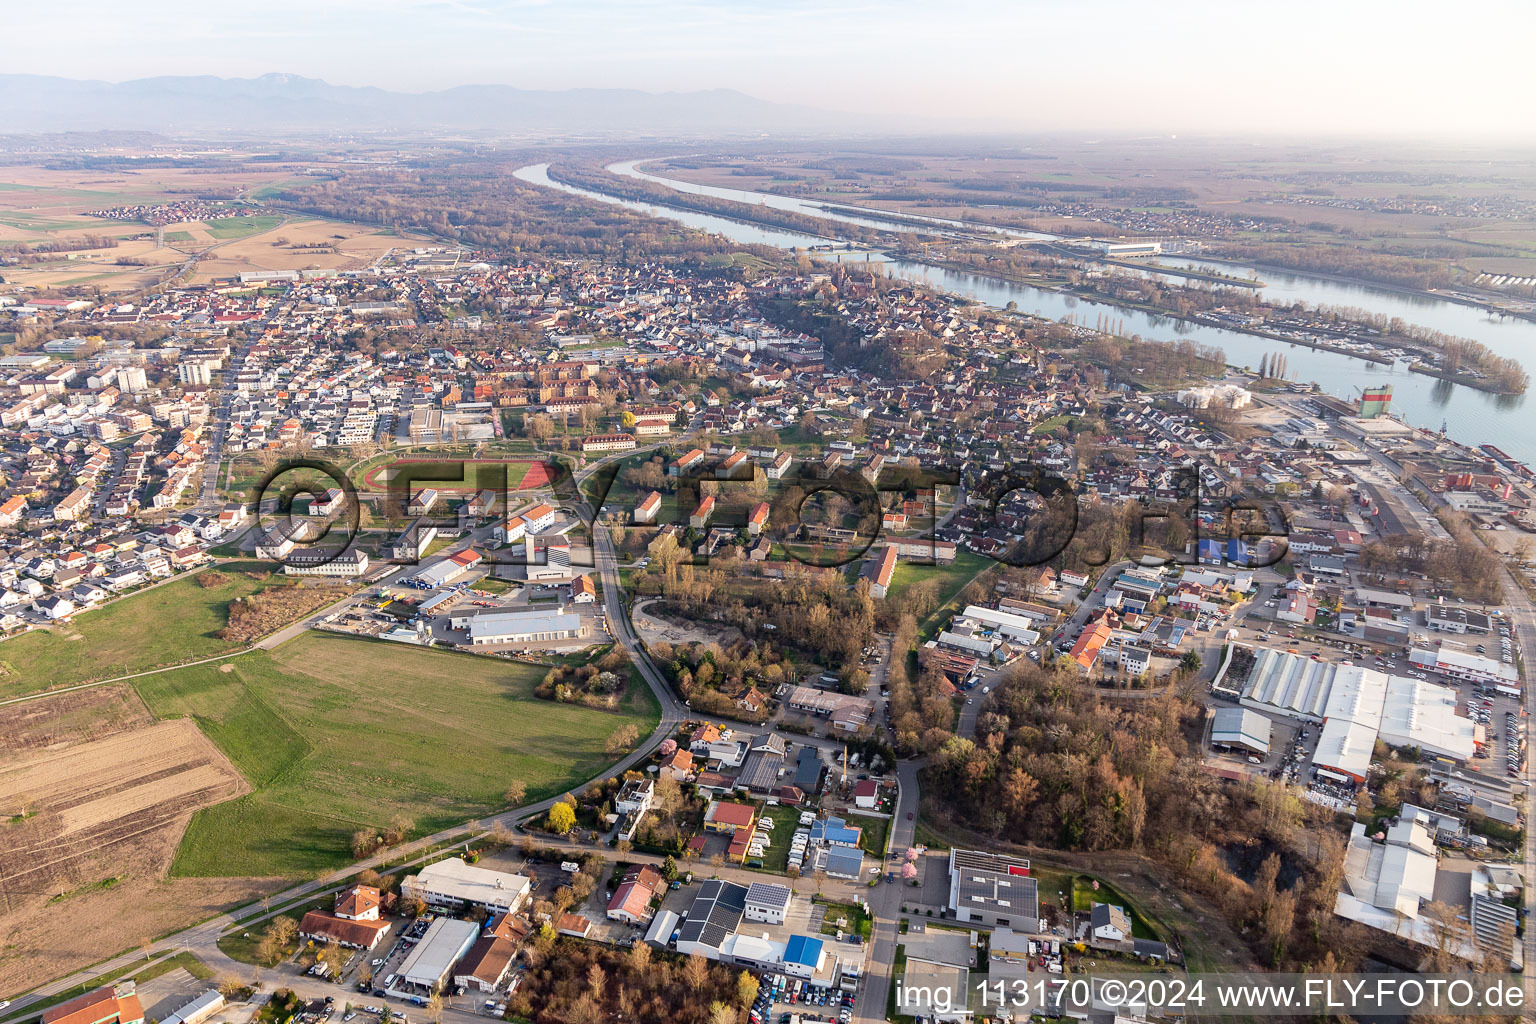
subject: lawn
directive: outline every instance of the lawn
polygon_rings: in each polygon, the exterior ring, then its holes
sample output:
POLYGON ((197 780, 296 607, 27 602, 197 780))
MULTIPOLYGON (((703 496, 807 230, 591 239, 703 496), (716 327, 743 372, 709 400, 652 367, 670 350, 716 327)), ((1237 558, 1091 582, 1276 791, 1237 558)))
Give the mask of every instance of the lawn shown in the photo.
POLYGON ((947 565, 921 565, 899 561, 893 573, 892 583, 887 593, 887 600, 899 598, 903 590, 915 584, 928 580, 938 580, 935 609, 920 623, 920 634, 923 639, 931 638, 955 611, 960 610, 956 600, 961 591, 977 576, 996 564, 992 559, 964 548, 957 550, 955 560, 947 565))
POLYGON ((1073 881, 1073 906, 1075 911, 1086 913, 1091 911, 1095 902, 1117 905, 1124 909, 1131 921, 1133 937, 1154 940, 1162 939, 1161 935, 1141 915, 1133 903, 1112 886, 1102 880, 1079 874, 1073 881), (1093 889, 1094 882, 1098 882, 1098 890, 1093 889))
POLYGON ((72 623, 44 631, 33 631, 0 643, 0 699, 40 692, 48 689, 176 665, 236 650, 240 645, 222 640, 215 635, 227 625, 228 603, 275 585, 293 585, 294 579, 267 575, 272 567, 255 563, 231 563, 218 568, 226 580, 214 587, 203 587, 195 574, 113 602, 100 609, 79 615, 72 623), (247 570, 262 574, 259 579, 246 574, 247 570))
POLYGON ((860 848, 870 855, 878 859, 883 859, 885 855, 885 845, 890 828, 890 819, 886 818, 854 813, 850 813, 846 821, 851 826, 856 826, 861 829, 860 848))
POLYGON ((254 652, 223 663, 179 669, 134 681, 139 693, 158 718, 190 715, 251 782, 255 792, 196 813, 171 868, 177 876, 307 876, 348 862, 350 835, 364 826, 383 827, 399 815, 413 822, 412 835, 430 834, 504 808, 503 793, 514 778, 525 783, 529 802, 563 791, 596 776, 611 759, 602 752, 611 731, 630 721, 646 736, 657 722, 657 708, 641 694, 626 702, 627 712, 613 714, 538 700, 531 693, 545 670, 498 659, 311 632, 271 652, 254 652))
POLYGON ((760 817, 773 820, 772 843, 764 852, 763 870, 783 875, 786 870, 790 845, 794 833, 799 826, 799 811, 785 806, 763 806, 760 817))
MULTIPOLYGON (((235 960, 252 965, 261 965, 258 952, 262 935, 268 925, 268 921, 256 921, 245 927, 237 927, 218 938, 216 944, 221 951, 235 960)), ((334 905, 334 898, 327 896, 322 898, 299 901, 282 908, 272 906, 273 911, 282 910, 281 916, 287 916, 298 921, 310 910, 330 911, 334 905)), ((282 948, 283 960, 291 957, 299 950, 300 942, 296 939, 282 948)))
POLYGON ((269 230, 276 227, 283 222, 284 218, 274 215, 258 215, 219 218, 205 221, 204 226, 207 232, 215 238, 223 240, 238 238, 269 230))
POLYGON ((939 581, 939 605, 948 601, 978 573, 993 563, 990 558, 967 549, 957 549, 955 560, 947 565, 924 565, 902 560, 898 560, 887 595, 888 600, 896 598, 908 587, 923 581, 935 579, 939 581))
POLYGON ((861 934, 867 939, 872 931, 872 920, 866 911, 855 905, 816 898, 814 902, 825 905, 826 911, 821 928, 822 934, 836 935, 839 930, 838 922, 843 919, 847 925, 842 930, 848 934, 861 934))
POLYGON ((1031 429, 1031 434, 1042 435, 1050 433, 1058 427, 1065 426, 1074 418, 1067 415, 1058 415, 1042 421, 1034 425, 1031 429))
POLYGON ((919 816, 914 829, 914 843, 935 850, 949 850, 951 846, 950 841, 945 837, 937 832, 919 816))

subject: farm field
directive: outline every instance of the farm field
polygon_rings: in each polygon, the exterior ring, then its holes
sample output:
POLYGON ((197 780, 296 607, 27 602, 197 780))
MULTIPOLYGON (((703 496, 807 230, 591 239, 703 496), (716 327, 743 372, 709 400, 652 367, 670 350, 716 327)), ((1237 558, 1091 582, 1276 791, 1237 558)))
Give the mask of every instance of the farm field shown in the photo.
POLYGON ((294 586, 297 579, 271 575, 269 566, 253 563, 229 563, 215 569, 183 577, 77 616, 71 623, 17 636, 0 644, 0 700, 84 682, 120 676, 214 656, 238 649, 242 645, 216 636, 227 625, 229 602, 258 593, 272 586, 294 586), (199 579, 209 572, 218 572, 224 580, 216 586, 204 587, 199 579))
POLYGON ((7 268, 6 283, 43 289, 90 285, 108 294, 137 291, 156 282, 197 253, 212 250, 196 269, 197 281, 251 270, 350 269, 368 264, 405 240, 373 228, 271 213, 167 225, 158 241, 155 228, 142 221, 91 217, 89 211, 123 205, 162 203, 191 196, 267 198, 275 186, 293 180, 294 166, 277 165, 256 171, 231 166, 228 170, 194 174, 182 168, 64 170, 32 166, 10 166, 0 176, 0 245, 32 245, 77 242, 80 248, 25 266, 7 268), (116 240, 111 248, 86 248, 88 237, 116 240))
POLYGON ((405 818, 419 836, 501 809, 507 784, 521 779, 532 801, 586 781, 609 763, 603 743, 613 730, 632 721, 646 736, 658 719, 653 706, 616 715, 542 701, 528 714, 543 669, 490 658, 311 633, 270 652, 256 652, 219 664, 190 667, 135 680, 135 687, 157 717, 191 716, 253 785, 253 793, 197 813, 183 841, 171 873, 178 876, 303 875, 341 865, 350 858, 349 840, 356 830, 405 818))
POLYGON ((245 879, 166 880, 165 874, 193 810, 245 793, 250 788, 235 767, 191 721, 153 722, 141 700, 123 683, 0 707, 0 868, 9 898, 0 907, 0 934, 5 936, 0 963, 0 998, 115 953, 140 939, 202 918, 221 907, 274 887, 276 882, 245 879), (81 919, 114 920, 113 929, 80 929, 81 919))
POLYGON ((324 220, 263 215, 255 217, 213 221, 205 229, 216 246, 197 267, 193 282, 233 276, 242 272, 317 269, 347 270, 366 266, 396 247, 421 242, 369 226, 359 226, 324 220))
POLYGON ((272 215, 255 215, 257 216, 231 217, 211 220, 204 222, 206 233, 219 240, 239 238, 269 230, 283 223, 283 218, 272 215))
POLYGON ((0 706, 0 764, 31 750, 60 749, 71 744, 95 739, 124 730, 149 725, 155 720, 127 683, 115 683, 56 695, 46 700, 27 701, 0 706))

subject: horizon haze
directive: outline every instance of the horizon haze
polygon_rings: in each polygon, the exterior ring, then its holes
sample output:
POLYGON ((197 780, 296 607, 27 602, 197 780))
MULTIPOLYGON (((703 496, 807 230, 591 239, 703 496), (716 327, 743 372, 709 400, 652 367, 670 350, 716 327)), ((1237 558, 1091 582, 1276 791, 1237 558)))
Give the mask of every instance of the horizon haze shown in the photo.
MULTIPOLYGON (((622 89, 662 94, 737 90, 759 101, 824 112, 843 130, 984 132, 1055 131, 1446 138, 1495 137, 1513 143, 1536 138, 1536 122, 1512 123, 1505 110, 1514 97, 1529 95, 1536 76, 1521 47, 1536 31, 1536 12, 1527 5, 1495 3, 1424 33, 1429 5, 1292 5, 1283 14, 1197 0, 1152 10, 1118 0, 1003 5, 962 1, 936 9, 919 3, 814 5, 798 1, 768 9, 668 0, 595 0, 558 4, 529 0, 336 0, 323 6, 282 0, 265 5, 259 24, 235 5, 152 0, 123 20, 105 0, 78 0, 11 11, 13 36, 30 42, 8 61, 10 73, 118 82, 161 76, 255 78, 275 73, 403 93, 434 93, 466 86, 501 86, 519 90, 622 89), (1444 87, 1447 81, 1477 82, 1477 97, 1444 87)), ((0 117, 0 131, 18 130, 0 117)))

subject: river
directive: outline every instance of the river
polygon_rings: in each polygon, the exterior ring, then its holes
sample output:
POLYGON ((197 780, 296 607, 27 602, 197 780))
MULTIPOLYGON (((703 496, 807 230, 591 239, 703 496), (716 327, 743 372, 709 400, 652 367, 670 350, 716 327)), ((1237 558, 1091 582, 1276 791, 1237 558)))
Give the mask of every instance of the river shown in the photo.
MULTIPOLYGON (((1394 391, 1393 410, 1414 426, 1439 430, 1443 422, 1450 435, 1466 444, 1493 442, 1515 457, 1536 466, 1536 405, 1522 396, 1497 396, 1408 371, 1406 364, 1388 366, 1205 325, 1194 324, 1014 282, 897 259, 881 260, 890 274, 1001 308, 1014 301, 1020 311, 1058 320, 1069 317, 1092 327, 1101 317, 1116 324, 1118 330, 1156 340, 1188 339, 1221 347, 1232 365, 1256 367, 1265 354, 1284 352, 1292 379, 1317 382, 1328 394, 1353 399, 1358 388, 1391 383, 1394 391)), ((1520 346, 1520 324, 1530 333, 1526 341, 1536 343, 1536 326, 1525 321, 1495 321, 1476 308, 1413 295, 1381 288, 1266 270, 1260 276, 1270 288, 1291 289, 1265 293, 1277 298, 1293 297, 1314 304, 1351 305, 1481 340, 1493 348, 1492 332, 1499 332, 1499 350, 1520 346), (1404 315, 1405 302, 1418 312, 1404 315), (1471 332, 1480 323, 1488 331, 1471 332)), ((521 180, 673 220, 744 243, 803 249, 827 244, 826 238, 784 230, 764 228, 719 216, 619 198, 553 181, 544 163, 522 167, 513 173, 521 180)), ((693 185, 634 171, 634 175, 656 183, 754 205, 766 199, 769 205, 836 221, 844 216, 804 201, 746 191, 693 185)), ((614 173, 625 173, 634 161, 612 165, 614 173)), ((1536 353, 1536 344, 1527 344, 1525 353, 1536 353)))

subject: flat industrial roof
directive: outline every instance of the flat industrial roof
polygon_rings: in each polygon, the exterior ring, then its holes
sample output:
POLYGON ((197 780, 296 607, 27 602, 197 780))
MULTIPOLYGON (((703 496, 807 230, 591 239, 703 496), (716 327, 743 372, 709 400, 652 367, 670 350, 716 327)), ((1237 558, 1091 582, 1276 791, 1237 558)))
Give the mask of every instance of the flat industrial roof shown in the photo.
POLYGON ((533 612, 493 612, 476 616, 469 621, 472 634, 481 635, 493 635, 567 631, 580 628, 580 616, 574 613, 537 611, 533 612))
POLYGON ((471 922, 441 917, 436 919, 402 964, 398 973, 406 982, 429 987, 438 984, 450 969, 480 934, 479 926, 471 922))
POLYGON ((1259 647, 1254 650, 1255 662, 1243 687, 1243 701, 1319 721, 1324 717, 1325 707, 1338 665, 1323 661, 1316 661, 1269 647, 1259 647))
POLYGON ((1271 723, 1269 719, 1254 711, 1244 708, 1220 708, 1214 715, 1211 743, 1227 746, 1246 746, 1256 751, 1268 752, 1271 736, 1271 723))

